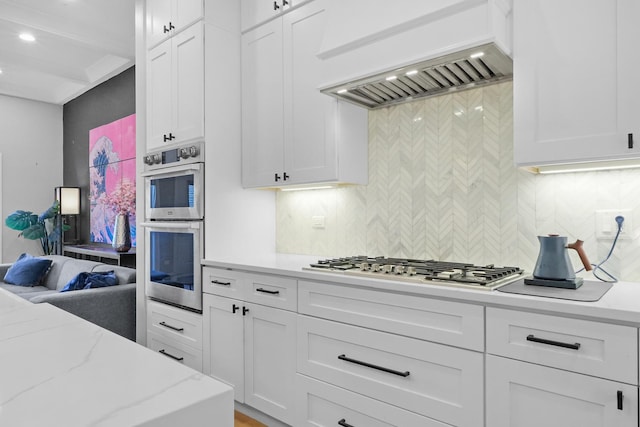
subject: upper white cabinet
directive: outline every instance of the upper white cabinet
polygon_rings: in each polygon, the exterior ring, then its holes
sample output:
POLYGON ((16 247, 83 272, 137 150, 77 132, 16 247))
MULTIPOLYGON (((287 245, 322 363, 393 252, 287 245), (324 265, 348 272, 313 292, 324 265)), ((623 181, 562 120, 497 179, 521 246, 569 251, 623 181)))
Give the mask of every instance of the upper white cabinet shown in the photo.
POLYGON ((367 182, 367 111, 338 101, 319 92, 318 86, 322 78, 322 61, 315 56, 323 37, 326 21, 325 1, 316 0, 244 34, 242 38, 242 70, 243 186, 248 187, 275 187, 298 184, 344 182, 363 184, 367 182))
POLYGON ((640 82, 635 74, 640 65, 640 52, 637 48, 637 42, 640 38, 640 2, 633 0, 590 1, 572 0, 559 2, 551 0, 532 1, 516 0, 514 6, 514 128, 515 162, 519 165, 538 165, 627 158, 640 156, 640 100, 640 82))
POLYGON ((154 150, 165 146, 189 141, 204 137, 204 70, 203 25, 199 22, 162 43, 148 52, 147 65, 147 150, 154 150))
POLYGON ((146 26, 146 40, 147 48, 151 48, 159 43, 163 40, 176 34, 203 17, 203 0, 150 0, 146 2, 147 10, 146 17, 147 21, 146 26))
POLYGON ((247 30, 279 15, 289 10, 294 6, 298 6, 312 0, 241 0, 241 27, 243 31, 247 30))

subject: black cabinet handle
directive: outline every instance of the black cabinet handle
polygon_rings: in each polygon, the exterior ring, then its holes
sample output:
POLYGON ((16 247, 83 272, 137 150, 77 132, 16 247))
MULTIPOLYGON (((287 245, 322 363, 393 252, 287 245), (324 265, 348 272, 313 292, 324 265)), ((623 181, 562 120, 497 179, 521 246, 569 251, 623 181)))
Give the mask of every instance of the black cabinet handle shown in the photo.
POLYGON ((620 390, 618 390, 617 393, 617 409, 619 410, 623 410, 623 392, 620 390))
POLYGON ((628 136, 628 149, 633 149, 634 144, 633 137, 633 133, 629 133, 628 136))
POLYGON ((290 178, 288 174, 285 171, 283 175, 283 180, 285 181, 289 179, 290 178))
POLYGON ((243 317, 244 316, 246 316, 246 313, 250 311, 249 310, 247 307, 243 307, 242 310, 243 317))
POLYGON ((165 34, 171 31, 170 30, 165 24, 163 27, 163 33, 165 33, 165 34))
POLYGON ((279 175, 276 173, 275 176, 275 182, 277 182, 281 179, 279 175))
POLYGON ((212 285, 213 284, 216 284, 226 286, 231 286, 231 283, 229 282, 223 282, 216 280, 211 280, 212 285))
POLYGON ((410 374, 409 370, 404 372, 391 369, 372 364, 347 357, 345 354, 343 354, 338 356, 338 359, 342 360, 367 367, 378 370, 404 377, 408 377, 410 374))
POLYGON ((274 11, 277 11, 280 7, 275 0, 273 4, 274 11))
POLYGON ((184 331, 184 328, 181 328, 175 327, 166 323, 163 321, 159 323, 160 325, 172 330, 180 332, 184 331))
POLYGON ((257 288, 256 291, 259 292, 265 293, 273 295, 278 295, 279 293, 279 291, 274 291, 266 289, 261 288, 257 288))
POLYGON ((170 140, 171 139, 167 136, 169 135, 163 134, 163 142, 166 142, 170 140))
POLYGON ((177 361, 181 361, 185 359, 182 357, 178 357, 171 354, 167 352, 163 349, 162 349, 158 352, 177 361))
POLYGON ((232 313, 235 314, 236 312, 240 307, 234 304, 232 306, 232 313))
POLYGON ((343 427, 355 427, 352 425, 347 423, 345 419, 344 418, 339 421, 338 420, 338 425, 342 426, 343 427))
POLYGON ((173 22, 169 22, 169 29, 171 30, 175 29, 175 26, 171 23, 173 22))
POLYGON ((169 140, 172 140, 176 138, 174 137, 176 136, 172 135, 172 133, 169 133, 169 140))
POLYGON ((536 337, 531 334, 527 336, 526 340, 539 343, 556 346, 575 350, 579 350, 581 345, 580 343, 573 344, 550 340, 545 339, 536 337))

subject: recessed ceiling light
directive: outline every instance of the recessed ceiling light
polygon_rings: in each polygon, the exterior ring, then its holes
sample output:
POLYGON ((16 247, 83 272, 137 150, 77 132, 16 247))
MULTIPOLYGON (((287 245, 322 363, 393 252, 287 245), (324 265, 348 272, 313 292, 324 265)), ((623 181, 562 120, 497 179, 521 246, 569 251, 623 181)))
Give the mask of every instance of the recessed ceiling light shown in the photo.
POLYGON ((479 58, 483 56, 484 56, 484 52, 478 52, 473 54, 472 55, 471 53, 470 58, 474 59, 479 58))
POLYGON ((20 39, 27 42, 33 42, 35 41, 35 37, 32 34, 28 33, 21 33, 19 36, 20 39))
POLYGON ((397 76, 393 75, 391 76, 386 77, 386 80, 389 81, 396 80, 397 78, 397 76))

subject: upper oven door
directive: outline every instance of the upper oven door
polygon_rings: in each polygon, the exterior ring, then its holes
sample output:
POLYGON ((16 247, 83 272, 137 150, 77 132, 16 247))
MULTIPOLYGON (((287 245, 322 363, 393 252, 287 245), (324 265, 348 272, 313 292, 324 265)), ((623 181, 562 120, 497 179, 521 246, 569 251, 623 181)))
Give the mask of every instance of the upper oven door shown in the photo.
POLYGON ((164 220, 203 220, 203 199, 204 167, 203 163, 193 163, 188 165, 169 167, 148 172, 143 174, 145 181, 145 198, 146 204, 145 211, 147 219, 164 220))

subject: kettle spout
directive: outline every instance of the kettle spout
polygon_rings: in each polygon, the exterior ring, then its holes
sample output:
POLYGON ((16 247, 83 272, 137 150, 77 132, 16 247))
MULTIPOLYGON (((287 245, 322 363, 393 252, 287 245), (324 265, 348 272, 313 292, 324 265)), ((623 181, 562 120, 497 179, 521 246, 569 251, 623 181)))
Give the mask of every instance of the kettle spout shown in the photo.
POLYGON ((568 244, 567 246, 568 248, 576 250, 583 265, 586 271, 591 271, 592 267, 583 248, 583 241, 578 239, 573 243, 568 244))

